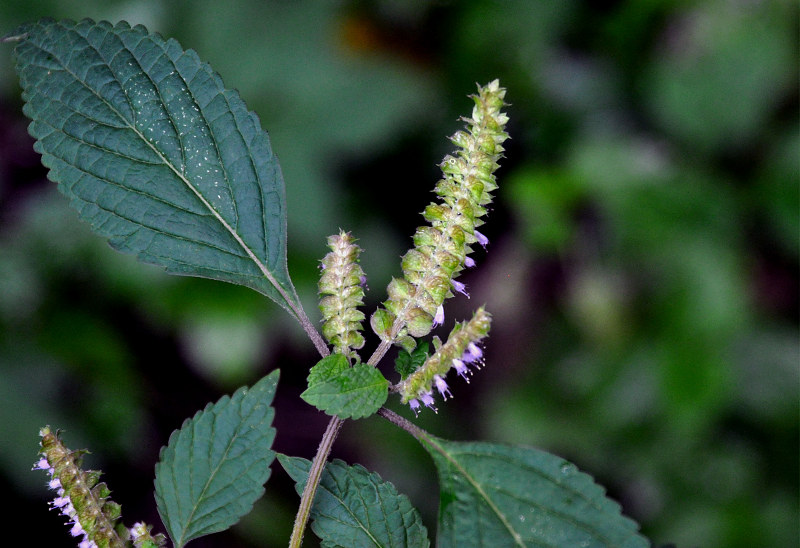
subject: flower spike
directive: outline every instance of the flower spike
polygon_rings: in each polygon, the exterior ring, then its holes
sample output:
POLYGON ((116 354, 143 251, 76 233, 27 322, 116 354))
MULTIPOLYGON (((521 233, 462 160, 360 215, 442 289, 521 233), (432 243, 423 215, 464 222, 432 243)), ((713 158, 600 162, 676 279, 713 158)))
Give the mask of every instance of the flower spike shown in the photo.
POLYGON ((496 80, 483 87, 479 85, 471 118, 462 119, 467 123, 466 131, 459 131, 450 138, 458 148, 452 155, 447 155, 440 165, 443 176, 434 189, 440 200, 425 207, 423 216, 429 224, 418 228, 413 238, 414 246, 402 258, 403 278, 393 279, 388 288, 389 298, 370 320, 373 330, 385 341, 402 343, 409 337, 423 337, 443 320, 442 304, 446 298, 454 296, 451 290, 465 293, 463 284, 454 280, 464 268, 474 266, 475 262, 469 255, 475 242, 486 248, 489 240, 475 228, 483 224, 488 205, 492 200, 491 192, 498 188, 494 174, 504 150, 502 144, 508 137, 504 130, 508 117, 500 111, 504 104, 505 89, 496 80))
POLYGON ((469 382, 467 375, 471 372, 464 357, 470 356, 470 365, 476 367, 483 354, 477 344, 488 335, 492 317, 481 306, 470 321, 456 324, 445 343, 438 348, 434 354, 428 357, 424 364, 397 384, 397 390, 400 394, 402 403, 408 403, 414 412, 418 414, 420 401, 428 407, 434 409, 432 393, 434 386, 444 400, 452 396, 444 378, 450 369, 455 369, 457 374, 469 382))
POLYGON ((365 342, 361 329, 361 322, 366 316, 356 308, 363 304, 364 290, 366 286, 366 277, 357 260, 361 251, 349 233, 341 231, 338 235, 328 236, 328 245, 331 250, 322 260, 319 284, 319 294, 324 296, 320 299, 319 306, 323 316, 323 335, 335 347, 334 351, 350 358, 357 358, 356 350, 362 348, 365 342))
MULTIPOLYGON (((81 537, 78 547, 95 548, 99 546, 113 548, 122 548, 128 545, 118 532, 116 525, 121 513, 121 507, 109 499, 110 492, 104 483, 99 483, 100 471, 85 471, 81 469, 81 458, 85 451, 71 451, 65 447, 56 433, 47 426, 40 430, 41 458, 34 465, 34 470, 45 470, 51 477, 48 483, 49 487, 57 492, 57 496, 50 505, 68 518, 68 522, 71 526, 69 532, 74 537, 81 537)), ((150 527, 143 524, 137 524, 147 529, 147 536, 137 543, 134 538, 134 545, 138 547, 155 548, 165 545, 166 539, 163 535, 150 536, 150 527)))

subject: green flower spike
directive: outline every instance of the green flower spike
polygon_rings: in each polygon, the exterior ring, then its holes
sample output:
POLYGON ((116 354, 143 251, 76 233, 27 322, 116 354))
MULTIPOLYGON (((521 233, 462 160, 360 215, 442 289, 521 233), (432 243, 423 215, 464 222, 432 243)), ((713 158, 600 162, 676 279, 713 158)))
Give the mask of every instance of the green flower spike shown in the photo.
POLYGON ((121 507, 109 499, 110 492, 104 483, 98 483, 100 471, 84 471, 80 468, 81 458, 85 451, 69 451, 55 434, 47 427, 40 429, 41 443, 41 459, 34 465, 34 469, 46 470, 51 477, 48 485, 58 494, 51 504, 67 517, 71 526, 70 533, 73 537, 82 537, 79 546, 114 547, 124 548, 126 544, 115 529, 115 522, 120 518, 121 507))
POLYGON ((334 352, 342 354, 350 358, 359 358, 355 350, 362 348, 365 342, 361 329, 365 315, 356 308, 363 305, 364 289, 366 278, 357 261, 361 250, 355 243, 350 234, 342 231, 337 235, 328 236, 328 245, 331 250, 323 259, 321 263, 322 271, 319 282, 319 294, 324 296, 320 299, 319 306, 323 316, 323 334, 330 344, 334 345, 334 352))
POLYGON ((487 212, 486 207, 492 200, 491 192, 497 188, 494 173, 504 150, 502 144, 508 137, 504 130, 508 117, 500 111, 504 104, 505 89, 496 80, 483 87, 479 86, 471 118, 463 119, 467 124, 467 131, 459 131, 450 138, 459 148, 454 154, 446 156, 441 165, 443 177, 436 185, 435 192, 442 200, 426 207, 423 216, 431 225, 418 228, 413 238, 414 247, 405 254, 402 260, 403 278, 395 278, 390 282, 384 308, 378 309, 371 319, 372 329, 384 340, 399 343, 407 349, 415 346, 412 337, 423 337, 444 320, 443 301, 453 295, 452 289, 467 294, 464 285, 454 280, 464 267, 474 265, 474 260, 467 256, 472 251, 471 244, 478 243, 485 248, 489 241, 476 228, 483 224, 482 218, 487 212))
POLYGON ((445 401, 450 392, 444 378, 451 369, 455 369, 458 374, 468 382, 469 364, 479 369, 483 354, 478 343, 489 334, 491 315, 481 306, 470 321, 456 324, 449 336, 446 343, 442 345, 427 359, 423 365, 400 382, 396 387, 401 396, 402 403, 408 403, 416 415, 421 403, 435 411, 433 396, 433 387, 437 389, 445 401))

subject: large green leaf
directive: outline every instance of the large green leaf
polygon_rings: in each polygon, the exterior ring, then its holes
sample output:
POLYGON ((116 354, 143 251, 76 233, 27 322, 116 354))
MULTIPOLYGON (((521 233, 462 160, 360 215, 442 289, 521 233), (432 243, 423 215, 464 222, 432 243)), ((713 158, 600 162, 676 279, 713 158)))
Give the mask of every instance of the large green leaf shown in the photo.
POLYGON ((270 475, 270 466, 276 454, 271 450, 276 431, 271 426, 275 411, 271 406, 278 379, 278 370, 262 379, 251 388, 240 388, 231 397, 225 396, 184 422, 182 428, 171 435, 168 446, 163 448, 156 469, 155 487, 158 510, 174 544, 179 547, 198 537, 225 530, 250 511, 254 503, 264 492, 263 486, 270 475))
POLYGON ((191 50, 184 51, 176 41, 148 33, 144 27, 86 20, 79 22, 45 20, 20 27, 9 40, 19 42, 14 51, 25 102, 24 111, 33 122, 28 127, 49 174, 84 219, 116 249, 137 255, 141 260, 163 266, 171 273, 206 277, 244 285, 265 294, 292 312, 298 300, 286 267, 286 214, 283 179, 266 133, 235 91, 225 89, 219 76, 191 50))
POLYGON ((454 442, 424 435, 420 440, 433 458, 438 471, 441 491, 437 547, 593 547, 646 548, 649 542, 637 533, 637 524, 621 515, 619 505, 605 496, 604 489, 570 463, 558 457, 536 449, 481 442, 454 442))
MULTIPOLYGON (((404 548, 429 546, 427 531, 418 512, 411 504, 406 496, 399 494, 391 483, 383 481, 377 473, 371 473, 359 465, 350 466, 339 460, 334 460, 326 465, 311 511, 312 529, 326 547, 368 548, 383 547, 404 548)), ((302 494, 311 466, 310 461, 301 458, 278 455, 279 462, 295 482, 298 494, 302 494)))

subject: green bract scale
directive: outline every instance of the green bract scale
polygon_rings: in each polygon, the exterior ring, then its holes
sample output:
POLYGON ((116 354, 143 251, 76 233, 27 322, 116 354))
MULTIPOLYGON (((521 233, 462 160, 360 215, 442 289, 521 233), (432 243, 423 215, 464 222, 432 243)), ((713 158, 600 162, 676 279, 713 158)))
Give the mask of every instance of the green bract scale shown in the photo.
POLYGON ((327 341, 334 346, 334 352, 342 354, 350 358, 357 358, 356 350, 362 348, 365 342, 361 329, 365 315, 357 308, 363 304, 365 275, 358 263, 358 258, 361 251, 349 233, 341 231, 336 235, 329 236, 327 242, 331 251, 323 259, 321 263, 322 270, 318 286, 321 297, 319 304, 323 317, 322 332, 327 341))
POLYGON ((414 247, 402 257, 403 278, 393 278, 388 287, 388 300, 384 302, 384 308, 378 309, 371 319, 372 328, 382 339, 413 348, 413 338, 426 336, 435 326, 442 323, 444 314, 442 305, 446 298, 453 296, 452 289, 466 294, 464 285, 454 280, 464 267, 474 265, 474 261, 468 256, 476 242, 485 247, 489 240, 476 229, 483 224, 482 218, 487 212, 486 207, 492 200, 491 192, 497 188, 494 173, 504 150, 502 144, 508 137, 504 130, 508 117, 500 111, 504 104, 505 89, 496 80, 483 87, 479 86, 471 118, 465 118, 467 130, 458 132, 450 138, 459 148, 453 155, 446 156, 440 166, 443 176, 434 189, 441 201, 426 206, 423 215, 430 225, 418 228, 413 238, 414 247))
POLYGON ((433 403, 433 391, 435 387, 445 400, 450 393, 444 378, 451 369, 455 369, 457 373, 469 382, 470 366, 477 367, 482 363, 483 353, 479 346, 480 341, 488 335, 492 316, 481 307, 475 313, 470 321, 456 324, 449 336, 446 343, 442 345, 427 359, 423 365, 400 382, 396 388, 400 395, 402 403, 408 403, 417 414, 420 402, 435 410, 433 403))

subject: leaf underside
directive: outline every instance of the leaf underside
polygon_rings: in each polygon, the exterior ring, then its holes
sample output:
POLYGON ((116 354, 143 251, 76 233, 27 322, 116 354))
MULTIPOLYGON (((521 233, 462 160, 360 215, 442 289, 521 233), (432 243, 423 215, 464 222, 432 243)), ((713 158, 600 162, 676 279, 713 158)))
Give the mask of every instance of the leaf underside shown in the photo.
POLYGON ((649 546, 648 540, 638 534, 635 522, 621 515, 619 505, 605 496, 605 491, 588 475, 577 470, 575 466, 561 458, 536 449, 481 442, 456 442, 425 436, 423 445, 433 458, 437 468, 441 488, 437 547, 593 547, 644 548, 649 546))
POLYGON ((237 92, 225 88, 220 77, 191 50, 184 51, 178 43, 147 32, 144 27, 85 20, 80 22, 44 20, 23 26, 14 33, 16 67, 23 90, 24 112, 32 121, 28 128, 49 174, 84 219, 115 248, 178 274, 205 277, 247 286, 266 295, 291 312, 297 298, 286 267, 286 212, 283 181, 279 165, 256 114, 249 112, 237 92))
MULTIPOLYGON (((382 480, 378 474, 371 473, 359 465, 350 466, 338 459, 327 463, 311 510, 312 529, 326 547, 369 548, 382 547, 405 548, 423 548, 429 546, 427 531, 418 512, 411 504, 406 496, 399 494, 391 483, 382 480)), ((298 494, 302 493, 311 465, 310 460, 278 454, 279 462, 295 482, 298 494)))
POLYGON ((261 379, 251 389, 241 388, 230 397, 225 396, 213 405, 209 404, 170 436, 169 445, 162 450, 157 466, 155 483, 158 511, 174 544, 180 547, 195 538, 227 529, 250 511, 255 501, 262 496, 275 454, 271 449, 276 430, 271 426, 275 411, 271 406, 278 379, 278 370, 261 379))

